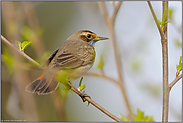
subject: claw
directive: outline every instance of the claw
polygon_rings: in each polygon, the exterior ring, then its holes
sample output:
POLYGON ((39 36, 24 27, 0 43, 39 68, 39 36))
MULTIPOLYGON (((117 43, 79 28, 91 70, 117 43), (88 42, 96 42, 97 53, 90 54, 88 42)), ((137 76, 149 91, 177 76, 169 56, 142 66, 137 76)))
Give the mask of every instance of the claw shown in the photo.
MULTIPOLYGON (((84 103, 86 101, 85 97, 89 97, 91 100, 91 97, 84 92, 86 91, 84 91, 79 95, 82 99, 84 103)), ((88 104, 89 106, 89 101, 88 104)))

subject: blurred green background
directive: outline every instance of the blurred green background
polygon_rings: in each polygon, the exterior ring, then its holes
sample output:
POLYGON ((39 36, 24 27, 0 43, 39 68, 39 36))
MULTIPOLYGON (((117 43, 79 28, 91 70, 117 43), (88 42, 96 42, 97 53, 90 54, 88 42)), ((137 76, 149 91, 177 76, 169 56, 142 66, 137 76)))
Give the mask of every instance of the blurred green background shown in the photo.
MULTIPOLYGON (((38 62, 43 64, 49 55, 56 49, 71 35, 77 31, 85 29, 93 31, 100 36, 110 37, 103 17, 101 13, 97 2, 66 2, 56 1, 52 2, 48 1, 42 2, 9 2, 3 1, 1 4, 1 34, 8 39, 11 43, 16 44, 16 41, 31 41, 31 44, 25 49, 25 53, 38 62)), ((123 68, 124 79, 128 98, 129 98, 133 113, 137 113, 137 109, 144 111, 146 115, 153 116, 155 121, 161 121, 162 97, 162 84, 161 49, 160 38, 155 24, 147 4, 147 2, 129 1, 131 2, 124 1, 117 16, 115 24, 115 30, 118 47, 121 57, 123 68)), ((25 91, 26 86, 42 74, 43 72, 12 50, 5 44, 1 42, 1 116, 1 120, 44 121, 113 121, 93 106, 83 102, 78 96, 71 91, 66 95, 63 90, 58 89, 54 93, 47 95, 42 95, 32 94, 25 91)), ((91 76, 85 76, 83 81, 86 85, 85 91, 90 95, 93 100, 118 117, 120 117, 120 113, 127 116, 127 110, 122 96, 118 86, 108 80, 91 76)), ((169 63, 170 67, 169 72, 170 76, 169 79, 170 83, 175 77, 176 69, 181 53, 182 44, 182 32, 181 28, 182 22, 182 7, 181 2, 175 2, 171 1, 169 5, 173 12, 172 23, 169 24, 169 63)), ((110 41, 106 41, 98 42, 95 46, 97 54, 96 61, 91 71, 97 73, 101 73, 97 66, 102 55, 104 59, 104 73, 109 76, 116 79, 118 78, 113 49, 110 41)), ((182 114, 182 85, 179 81, 172 90, 170 97, 170 121, 180 121, 182 114)), ((161 1, 152 3, 158 18, 161 19, 161 1)), ((105 2, 108 9, 109 15, 113 11, 112 6, 113 2, 105 2)), ((79 79, 72 82, 75 87, 78 87, 79 79)), ((64 87, 60 83, 60 89, 64 87)))

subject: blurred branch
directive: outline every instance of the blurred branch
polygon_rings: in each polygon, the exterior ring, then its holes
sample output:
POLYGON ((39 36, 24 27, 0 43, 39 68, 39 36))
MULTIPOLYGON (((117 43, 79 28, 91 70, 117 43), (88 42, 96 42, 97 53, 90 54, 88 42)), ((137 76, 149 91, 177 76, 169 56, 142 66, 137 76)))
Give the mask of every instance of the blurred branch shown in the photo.
MULTIPOLYGON (((122 122, 122 120, 121 120, 106 110, 99 105, 88 97, 87 96, 83 98, 86 100, 97 108, 104 113, 113 119, 118 122, 122 122)), ((42 67, 40 64, 35 61, 30 57, 23 52, 22 52, 17 48, 11 44, 8 40, 1 35, 1 38, 3 42, 4 42, 9 46, 15 50, 24 57, 28 60, 32 62, 37 65, 37 66, 42 67)), ((68 82, 67 83, 71 86, 71 90, 75 92, 76 94, 81 95, 82 95, 82 93, 76 89, 73 85, 68 82)))
POLYGON ((130 120, 133 121, 133 114, 128 100, 124 85, 122 74, 122 69, 121 60, 118 50, 115 37, 114 25, 117 14, 122 2, 123 1, 118 1, 117 5, 115 5, 114 10, 114 11, 111 17, 109 17, 109 16, 106 9, 105 4, 104 2, 98 2, 98 4, 103 15, 108 28, 109 33, 111 41, 112 42, 115 55, 115 59, 117 67, 119 79, 118 84, 119 86, 125 101, 125 103, 127 107, 130 117, 130 120))
MULTIPOLYGON (((12 119, 24 119, 27 121, 37 121, 40 119, 39 118, 36 106, 36 102, 34 97, 35 96, 28 93, 27 92, 26 94, 24 89, 27 84, 30 83, 30 79, 29 75, 25 69, 20 69, 19 65, 21 64, 23 68, 24 67, 25 67, 30 70, 28 66, 24 66, 26 64, 22 64, 22 57, 14 51, 13 47, 9 48, 9 54, 12 58, 9 59, 14 61, 13 62, 13 66, 10 70, 14 71, 11 76, 8 80, 10 83, 9 87, 11 87, 11 90, 6 90, 6 92, 2 94, 8 98, 8 99, 6 103, 7 104, 2 107, 6 107, 6 111, 11 118, 12 119)), ((11 42, 12 40, 12 44, 20 40, 20 31, 23 23, 22 20, 22 11, 17 11, 18 8, 22 8, 16 3, 11 1, 1 2, 2 6, 2 18, 3 22, 2 23, 3 26, 2 31, 11 42)), ((1 40, 7 41, 6 40, 5 38, 1 36, 1 40)), ((8 43, 10 42, 5 42, 8 43)))
POLYGON ((169 84, 169 92, 173 86, 182 78, 182 74, 178 76, 169 84))
MULTIPOLYGON (((33 8, 31 4, 31 2, 27 1, 23 2, 22 3, 24 15, 27 19, 28 23, 28 24, 33 31, 33 32, 37 32, 40 26, 39 26, 36 15, 33 8)), ((45 52, 45 49, 42 38, 40 37, 42 36, 36 35, 35 34, 35 39, 31 41, 33 42, 34 48, 36 51, 36 53, 41 60, 42 62, 43 60, 42 61, 42 56, 45 52)))
POLYGON ((103 78, 111 81, 117 84, 118 84, 118 81, 110 77, 105 75, 106 74, 99 74, 91 72, 88 72, 84 74, 86 75, 93 76, 103 78))
MULTIPOLYGON (((32 5, 32 2, 28 1, 24 1, 26 2, 22 2, 23 9, 24 15, 26 18, 28 22, 28 24, 31 29, 34 33, 37 33, 34 35, 34 39, 32 40, 33 48, 34 48, 36 53, 38 57, 41 61, 42 62, 44 62, 45 61, 42 56, 43 56, 44 52, 45 54, 45 49, 44 44, 42 38, 43 37, 39 34, 40 30, 40 26, 37 19, 36 14, 32 5), (38 32, 38 36, 37 34, 38 32)), ((57 115, 57 119, 60 121, 65 121, 65 117, 63 112, 64 108, 63 107, 64 99, 59 96, 57 95, 59 94, 54 93, 52 95, 51 93, 51 98, 53 101, 55 109, 57 115), (58 97, 60 99, 57 99, 58 97), (55 98, 56 96, 57 98, 55 98)))

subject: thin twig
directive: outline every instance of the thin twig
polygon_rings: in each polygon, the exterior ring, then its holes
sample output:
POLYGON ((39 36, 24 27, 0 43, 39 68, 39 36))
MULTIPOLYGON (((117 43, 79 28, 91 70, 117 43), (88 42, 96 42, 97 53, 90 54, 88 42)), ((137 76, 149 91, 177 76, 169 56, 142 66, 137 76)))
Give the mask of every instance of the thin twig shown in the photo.
POLYGON ((169 84, 169 92, 173 86, 182 78, 182 74, 178 76, 169 84))
MULTIPOLYGON (((108 116, 112 118, 113 119, 118 122, 122 122, 122 120, 118 118, 103 108, 95 102, 88 97, 87 96, 83 98, 86 100, 97 108, 108 116)), ((33 59, 23 52, 22 52, 17 48, 11 44, 8 40, 1 35, 1 40, 7 44, 9 46, 15 50, 28 60, 33 63, 40 67, 42 67, 40 64, 33 60, 33 59)), ((76 94, 81 95, 82 93, 76 89, 73 85, 68 82, 68 83, 71 87, 71 90, 75 92, 76 94)))
POLYGON ((23 52, 21 51, 16 47, 9 42, 6 38, 1 35, 1 40, 9 46, 19 53, 29 61, 33 63, 37 66, 42 67, 42 66, 31 58, 23 52))
POLYGON ((110 19, 111 19, 113 24, 114 24, 117 14, 122 3, 122 1, 118 1, 117 5, 115 5, 113 14, 112 15, 110 19))
POLYGON ((99 2, 98 3, 99 7, 101 11, 105 21, 106 21, 106 24, 108 24, 109 19, 108 15, 105 5, 105 3, 101 1, 99 2))
POLYGON ((102 78, 109 80, 117 84, 118 84, 118 81, 110 77, 105 75, 106 74, 99 74, 91 72, 88 72, 84 75, 88 75, 102 78))
MULTIPOLYGON (((98 104, 91 99, 90 97, 86 96, 83 98, 86 100, 97 108, 104 113, 113 119, 118 122, 122 122, 122 120, 121 120, 106 110, 98 104)), ((66 83, 69 84, 71 86, 71 90, 73 91, 78 95, 82 95, 82 93, 76 89, 73 85, 68 82, 66 83)))
POLYGON ((115 56, 115 60, 116 62, 117 68, 119 79, 118 84, 119 86, 125 101, 126 106, 128 110, 131 122, 132 120, 133 122, 133 114, 128 100, 124 85, 122 74, 122 70, 121 59, 117 48, 115 36, 114 25, 117 14, 122 2, 123 1, 119 1, 115 7, 114 6, 114 11, 111 17, 109 17, 109 16, 106 9, 105 4, 104 2, 98 2, 100 9, 103 15, 108 28, 109 33, 110 37, 110 41, 112 42, 115 56))
POLYGON ((163 32, 161 28, 157 18, 151 4, 150 1, 147 1, 149 6, 154 19, 160 34, 161 37, 164 41, 165 39, 165 37, 163 32))

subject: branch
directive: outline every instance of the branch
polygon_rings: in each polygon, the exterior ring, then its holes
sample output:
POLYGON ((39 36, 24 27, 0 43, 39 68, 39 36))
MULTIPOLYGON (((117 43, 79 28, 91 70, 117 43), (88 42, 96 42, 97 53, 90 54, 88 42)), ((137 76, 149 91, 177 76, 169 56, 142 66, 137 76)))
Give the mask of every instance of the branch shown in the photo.
POLYGON ((30 57, 23 52, 19 50, 19 49, 12 44, 5 38, 1 35, 1 40, 9 46, 20 54, 24 57, 29 61, 36 65, 37 66, 41 68, 43 67, 38 63, 35 61, 30 57))
POLYGON ((182 74, 180 75, 173 80, 169 85, 169 92, 173 86, 182 78, 182 74))
MULTIPOLYGON (((162 118, 162 122, 168 122, 168 117, 169 101, 169 92, 170 88, 169 90, 168 77, 168 53, 167 36, 167 24, 165 24, 163 31, 161 30, 160 25, 158 22, 157 18, 155 14, 151 4, 150 1, 147 1, 150 8, 151 12, 153 16, 159 31, 161 38, 162 48, 163 64, 163 109, 162 118)), ((165 10, 168 9, 168 1, 163 1, 162 7, 163 5, 163 11, 162 15, 164 15, 165 10)), ((167 15, 164 21, 167 21, 167 17, 168 17, 167 15)))
MULTIPOLYGON (((112 118, 113 119, 118 122, 122 122, 122 120, 118 118, 103 108, 95 102, 88 97, 87 96, 83 98, 86 100, 97 108, 108 116, 112 118)), ((33 60, 33 59, 23 52, 22 52, 17 48, 11 44, 8 40, 1 35, 1 40, 6 43, 6 44, 12 48, 28 60, 33 63, 40 67, 42 67, 40 64, 33 60)), ((81 95, 82 95, 82 93, 76 89, 73 85, 68 82, 68 83, 71 87, 71 90, 75 92, 76 94, 81 95)))
POLYGON ((164 41, 165 39, 165 37, 163 32, 161 28, 157 18, 151 4, 150 1, 147 1, 152 14, 158 29, 161 37, 164 41))
POLYGON ((108 28, 109 33, 110 37, 110 41, 112 42, 115 56, 115 60, 116 62, 117 68, 119 79, 118 84, 122 93, 127 108, 130 116, 130 120, 133 121, 133 114, 128 100, 124 85, 122 74, 122 70, 121 70, 122 68, 120 56, 117 48, 114 29, 114 24, 116 17, 117 14, 119 9, 122 2, 120 2, 122 1, 118 2, 116 6, 114 7, 114 11, 111 17, 108 16, 106 8, 104 2, 98 2, 100 9, 103 15, 108 28))
POLYGON ((117 5, 115 5, 113 14, 112 15, 110 19, 111 19, 113 24, 114 24, 117 14, 122 3, 122 1, 118 1, 117 5))
POLYGON ((108 15, 104 2, 100 1, 101 2, 98 2, 99 7, 101 11, 105 21, 106 21, 106 24, 108 24, 109 19, 108 15))
MULTIPOLYGON (((97 108, 105 114, 113 119, 118 122, 122 122, 122 120, 118 118, 106 110, 98 104, 91 99, 90 97, 86 96, 83 98, 86 100, 97 108)), ((67 82, 71 87, 72 92, 73 91, 78 95, 82 95, 82 93, 75 88, 71 83, 67 82)))
POLYGON ((115 83, 116 84, 118 84, 118 81, 114 79, 103 74, 99 74, 91 72, 88 72, 84 74, 87 75, 103 78, 109 80, 115 83))
MULTIPOLYGON (((161 38, 162 47, 163 63, 163 109, 162 118, 162 122, 168 122, 168 118, 169 104, 169 91, 168 76, 168 48, 167 33, 167 24, 165 24, 163 32, 164 32, 165 39, 163 38, 161 38)), ((164 10, 168 9, 168 1, 163 1, 162 4, 163 2, 162 6, 163 4, 163 11, 162 15, 164 15, 164 12, 167 12, 164 10)), ((167 21, 167 17, 168 17, 167 15, 164 21, 167 21)))

